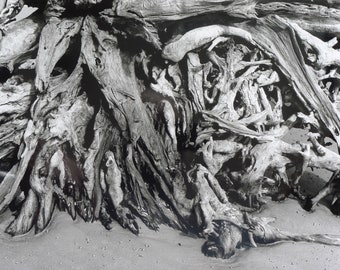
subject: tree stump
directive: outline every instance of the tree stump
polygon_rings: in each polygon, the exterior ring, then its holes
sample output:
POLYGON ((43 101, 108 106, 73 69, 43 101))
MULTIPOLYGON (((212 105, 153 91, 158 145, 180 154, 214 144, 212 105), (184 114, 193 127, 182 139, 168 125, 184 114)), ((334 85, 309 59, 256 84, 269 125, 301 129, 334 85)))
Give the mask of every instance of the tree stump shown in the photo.
POLYGON ((307 241, 340 246, 340 237, 323 235, 298 235, 282 232, 270 226, 267 219, 260 219, 247 213, 266 203, 264 198, 283 199, 292 193, 309 209, 326 195, 333 194, 337 201, 340 155, 326 148, 325 138, 330 138, 340 147, 340 115, 338 111, 340 80, 339 22, 340 8, 336 1, 321 1, 304 0, 289 2, 242 0, 190 0, 160 1, 156 0, 46 1, 6 0, 0 7, 0 167, 0 213, 12 211, 14 218, 6 231, 13 236, 31 231, 42 232, 49 224, 54 211, 67 211, 73 219, 80 217, 89 222, 99 219, 108 230, 115 220, 135 234, 139 233, 138 219, 153 230, 162 224, 207 238, 203 251, 206 255, 228 258, 241 246, 282 241, 307 241), (334 172, 333 180, 315 198, 306 197, 299 193, 299 180, 307 167, 321 168, 334 172), (290 144, 284 141, 285 134, 292 128, 305 129, 310 142, 290 144), (16 17, 24 4, 38 8, 33 14, 19 22, 16 17))

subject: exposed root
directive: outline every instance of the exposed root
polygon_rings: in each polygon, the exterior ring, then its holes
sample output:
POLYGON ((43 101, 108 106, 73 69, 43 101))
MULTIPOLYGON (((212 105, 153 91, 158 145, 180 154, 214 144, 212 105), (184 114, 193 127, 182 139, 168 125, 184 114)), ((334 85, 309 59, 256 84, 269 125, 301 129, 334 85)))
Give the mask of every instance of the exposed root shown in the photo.
POLYGON ((281 241, 301 241, 339 245, 339 237, 326 235, 297 235, 280 231, 269 225, 270 219, 251 217, 242 212, 260 209, 269 197, 279 201, 292 194, 302 199, 299 180, 307 168, 320 168, 335 172, 332 178, 318 194, 306 197, 304 208, 311 209, 325 196, 333 195, 335 203, 339 197, 339 180, 340 156, 326 147, 326 139, 331 138, 340 146, 339 90, 340 86, 338 41, 335 36, 338 26, 329 27, 329 23, 339 17, 339 9, 299 1, 291 3, 224 0, 204 1, 121 1, 106 1, 47 1, 46 7, 34 1, 43 11, 13 24, 8 22, 16 12, 0 4, 0 27, 7 26, 0 40, 0 74, 4 73, 0 86, 0 214, 10 207, 15 218, 5 231, 12 235, 24 234, 34 229, 37 234, 47 228, 55 209, 68 212, 73 219, 79 217, 86 221, 100 220, 107 229, 112 229, 114 220, 135 234, 139 234, 138 217, 150 228, 156 230, 161 223, 184 231, 191 231, 208 240, 202 249, 206 255, 229 259, 239 247, 275 243, 281 241), (284 141, 285 134, 293 127, 307 130, 309 142, 290 144, 284 141), (313 35, 323 28, 330 34, 328 41, 313 35), (306 10, 327 22, 315 28, 315 19, 307 15, 306 10), (295 18, 293 14, 303 14, 302 18, 295 18), (273 12, 282 16, 267 16, 273 12))

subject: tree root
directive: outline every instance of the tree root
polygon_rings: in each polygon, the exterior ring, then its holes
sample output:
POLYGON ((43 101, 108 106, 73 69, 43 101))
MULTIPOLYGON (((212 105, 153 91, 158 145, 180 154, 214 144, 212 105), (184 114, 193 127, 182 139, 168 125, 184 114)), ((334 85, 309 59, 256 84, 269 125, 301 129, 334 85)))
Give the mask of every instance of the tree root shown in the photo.
MULTIPOLYGON (((47 1, 46 6, 30 0, 43 11, 15 24, 6 24, 9 28, 0 41, 0 64, 8 74, 0 86, 0 214, 10 207, 15 217, 6 230, 11 235, 25 234, 34 229, 37 234, 48 226, 56 208, 68 212, 73 219, 79 217, 86 221, 100 220, 107 229, 111 229, 114 220, 135 234, 139 233, 138 217, 150 228, 157 230, 161 223, 180 230, 194 232, 207 240, 202 249, 206 255, 229 259, 239 247, 275 243, 281 241, 302 241, 339 245, 339 237, 326 235, 298 235, 279 231, 268 223, 272 220, 248 216, 243 212, 260 208, 269 196, 279 201, 290 194, 302 197, 299 193, 299 180, 307 167, 324 169, 335 172, 333 178, 318 194, 305 200, 304 208, 312 208, 323 196, 332 195, 338 200, 338 175, 340 156, 325 147, 325 138, 334 139, 340 146, 340 119, 336 108, 339 86, 337 41, 335 37, 326 42, 306 31, 316 23, 304 12, 310 9, 315 16, 327 20, 320 27, 328 28, 327 23, 337 18, 339 11, 325 6, 321 1, 299 1, 295 3, 244 1, 130 1, 47 1), (309 143, 284 143, 284 136, 292 127, 308 129, 309 143), (278 10, 283 17, 266 15, 278 10), (303 18, 296 18, 293 14, 304 14, 303 18)), ((337 32, 335 25, 328 33, 337 32)))

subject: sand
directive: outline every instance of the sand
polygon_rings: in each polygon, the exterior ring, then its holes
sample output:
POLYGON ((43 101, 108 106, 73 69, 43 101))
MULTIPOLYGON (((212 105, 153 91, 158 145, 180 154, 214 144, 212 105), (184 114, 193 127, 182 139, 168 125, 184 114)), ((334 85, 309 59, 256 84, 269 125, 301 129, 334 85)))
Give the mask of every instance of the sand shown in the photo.
MULTIPOLYGON (((34 270, 45 269, 132 269, 165 269, 185 270, 196 269, 305 269, 313 270, 328 269, 340 269, 340 247, 329 246, 317 244, 289 242, 255 248, 239 250, 235 256, 227 260, 204 257, 200 250, 203 240, 186 235, 162 225, 158 232, 152 231, 141 224, 141 233, 138 237, 116 224, 112 230, 108 231, 98 222, 86 223, 81 220, 73 221, 68 214, 56 211, 51 224, 47 230, 39 235, 27 235, 22 237, 12 238, 3 232, 9 221, 10 213, 5 213, 0 219, 0 269, 30 269, 34 270)), ((335 216, 323 205, 319 205, 312 214, 301 209, 296 200, 288 199, 283 202, 270 202, 265 210, 258 215, 263 216, 278 217, 274 224, 281 229, 299 233, 321 233, 340 234, 340 219, 335 216)))

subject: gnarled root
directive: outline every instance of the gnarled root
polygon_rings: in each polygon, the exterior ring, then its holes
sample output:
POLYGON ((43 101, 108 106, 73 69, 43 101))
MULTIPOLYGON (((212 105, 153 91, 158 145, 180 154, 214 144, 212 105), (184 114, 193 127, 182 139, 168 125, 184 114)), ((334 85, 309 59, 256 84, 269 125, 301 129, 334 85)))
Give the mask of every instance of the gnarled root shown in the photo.
POLYGON ((32 1, 45 10, 13 25, 8 24, 8 30, 0 41, 0 65, 7 74, 0 84, 0 190, 0 214, 15 203, 15 218, 6 231, 13 235, 28 233, 33 228, 39 233, 48 226, 56 206, 67 211, 73 219, 80 217, 87 221, 100 220, 109 230, 114 220, 134 233, 139 234, 138 217, 150 228, 155 229, 162 223, 184 231, 190 230, 208 239, 203 248, 204 254, 224 258, 231 257, 240 246, 274 243, 278 241, 305 241, 339 245, 338 239, 320 235, 302 236, 281 232, 267 224, 269 220, 244 215, 242 211, 251 211, 265 203, 264 196, 282 199, 299 189, 299 179, 308 166, 336 172, 330 182, 315 196, 305 201, 312 207, 324 196, 333 194, 338 200, 340 156, 324 147, 326 136, 340 144, 340 119, 337 110, 338 94, 340 86, 338 41, 334 37, 327 43, 306 31, 306 10, 321 14, 318 18, 330 17, 327 22, 336 19, 340 12, 318 4, 300 4, 303 9, 293 13, 297 3, 258 3, 254 0, 116 1, 47 1, 46 7, 32 1), (310 129, 309 142, 292 144, 284 142, 284 136, 291 127, 310 129), (238 18, 228 25, 224 17, 225 13, 238 18), (291 14, 305 14, 302 19, 290 21, 291 14), (266 15, 277 8, 284 17, 266 15), (191 17, 189 23, 175 20, 191 17), (246 17, 254 21, 240 21, 246 17))
POLYGON ((29 232, 34 225, 35 220, 38 212, 37 213, 38 205, 38 199, 34 192, 30 190, 21 209, 19 214, 13 222, 7 227, 6 232, 12 235, 20 235, 29 232))
POLYGON ((215 220, 214 222, 216 228, 214 232, 209 235, 207 240, 202 247, 202 252, 207 256, 219 258, 228 258, 235 254, 237 248, 241 247, 243 239, 242 232, 240 228, 224 220, 215 220))
POLYGON ((116 162, 113 152, 107 151, 104 156, 104 169, 101 175, 102 179, 101 180, 102 189, 105 191, 104 196, 107 196, 109 200, 108 205, 110 208, 106 211, 114 212, 114 215, 122 227, 130 229, 133 233, 137 234, 139 233, 139 229, 134 217, 128 208, 127 208, 122 204, 124 197, 122 187, 121 189, 122 179, 121 172, 116 162), (113 209, 110 207, 113 206, 113 209))
POLYGON ((214 232, 210 234, 207 240, 202 247, 202 250, 206 255, 221 258, 228 258, 233 255, 234 255, 237 249, 243 246, 249 246, 256 247, 260 244, 271 244, 286 241, 305 242, 318 243, 326 245, 340 246, 340 237, 338 236, 323 234, 312 234, 308 235, 304 234, 296 234, 289 232, 282 231, 269 224, 276 220, 273 218, 267 218, 249 217, 246 213, 244 216, 244 222, 246 225, 242 227, 238 227, 234 224, 224 220, 218 220, 214 221, 214 232))
POLYGON ((283 198, 285 197, 276 193, 280 191, 280 187, 289 192, 286 195, 298 187, 298 180, 307 167, 324 169, 335 172, 340 164, 340 159, 339 155, 317 143, 313 136, 310 144, 299 144, 291 145, 280 140, 275 140, 271 142, 259 144, 255 146, 250 150, 249 155, 252 161, 249 167, 244 174, 238 175, 240 179, 238 183, 239 187, 238 192, 243 193, 247 196, 256 194, 261 197, 262 195, 269 195, 283 198), (296 172, 288 177, 287 169, 294 163, 296 172), (272 190, 267 186, 270 189, 262 188, 266 183, 272 186, 277 186, 277 188, 272 190), (269 180, 274 180, 274 185, 269 180), (295 160, 299 160, 298 164, 295 160))
POLYGON ((307 196, 305 200, 303 201, 302 206, 305 210, 310 211, 323 199, 328 196, 332 196, 331 207, 336 204, 340 197, 340 179, 339 170, 338 170, 333 173, 333 174, 331 178, 325 185, 316 195, 312 196, 307 196))
POLYGON ((241 226, 242 220, 242 216, 239 210, 237 209, 229 202, 225 192, 221 187, 216 178, 202 165, 198 164, 193 169, 188 172, 188 176, 190 180, 190 182, 194 184, 197 190, 197 193, 194 200, 194 205, 200 208, 200 217, 196 217, 202 220, 203 229, 203 233, 207 235, 213 231, 213 220, 223 218, 241 226))

